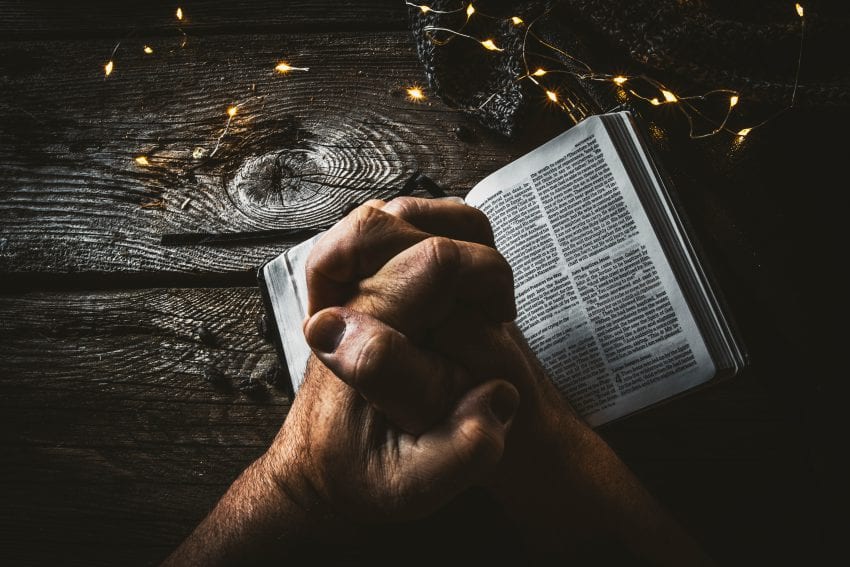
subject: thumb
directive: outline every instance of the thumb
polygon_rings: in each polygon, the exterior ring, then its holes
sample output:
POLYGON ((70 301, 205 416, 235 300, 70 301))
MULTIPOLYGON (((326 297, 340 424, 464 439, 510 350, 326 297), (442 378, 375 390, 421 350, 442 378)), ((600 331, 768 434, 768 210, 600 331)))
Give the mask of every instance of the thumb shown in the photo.
POLYGON ((469 390, 459 401, 452 413, 442 422, 418 437, 410 449, 411 454, 401 457, 401 471, 405 494, 420 495, 424 507, 431 508, 445 502, 474 483, 499 462, 503 454, 505 439, 519 404, 519 395, 515 387, 505 380, 492 380, 469 390))

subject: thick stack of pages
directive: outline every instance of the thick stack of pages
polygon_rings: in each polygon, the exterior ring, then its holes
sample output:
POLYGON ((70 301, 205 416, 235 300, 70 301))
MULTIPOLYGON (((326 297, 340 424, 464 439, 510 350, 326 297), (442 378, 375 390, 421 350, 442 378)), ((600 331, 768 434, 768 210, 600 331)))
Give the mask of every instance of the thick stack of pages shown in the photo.
MULTIPOLYGON (((630 114, 621 112, 591 117, 479 182, 466 197, 466 203, 485 212, 492 223, 497 247, 513 268, 518 312, 517 324, 559 390, 591 425, 601 425, 707 382, 733 376, 743 367, 746 359, 655 163, 630 114)), ((278 345, 288 367, 295 392, 301 383, 310 353, 301 329, 307 299, 304 265, 317 236, 270 261, 260 269, 261 288, 278 330, 278 345)))

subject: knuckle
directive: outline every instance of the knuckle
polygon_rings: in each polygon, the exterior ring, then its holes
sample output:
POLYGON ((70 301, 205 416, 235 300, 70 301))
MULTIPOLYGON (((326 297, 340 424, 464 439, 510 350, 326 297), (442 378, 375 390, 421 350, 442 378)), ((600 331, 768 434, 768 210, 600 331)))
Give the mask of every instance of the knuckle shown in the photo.
POLYGON ((456 455, 460 463, 464 466, 473 469, 486 466, 497 462, 501 455, 503 442, 496 432, 486 427, 481 419, 468 419, 461 424, 458 432, 463 441, 458 449, 456 455))
POLYGON ((422 212, 422 200, 418 198, 407 196, 402 196, 394 199, 388 203, 387 210, 399 217, 406 220, 417 217, 422 212))
POLYGON ((364 205, 356 209, 346 218, 347 228, 352 232, 354 237, 361 237, 370 232, 385 226, 388 216, 379 209, 369 206, 364 205))
POLYGON ((390 365, 390 360, 394 351, 393 338, 392 334, 380 332, 373 335, 363 342, 356 356, 351 377, 352 381, 350 385, 355 389, 364 394, 369 394, 377 390, 386 379, 386 373, 390 365))
POLYGON ((456 243, 450 238, 438 236, 432 236, 422 242, 422 251, 428 266, 430 266, 440 273, 450 273, 455 272, 459 268, 460 252, 456 243))

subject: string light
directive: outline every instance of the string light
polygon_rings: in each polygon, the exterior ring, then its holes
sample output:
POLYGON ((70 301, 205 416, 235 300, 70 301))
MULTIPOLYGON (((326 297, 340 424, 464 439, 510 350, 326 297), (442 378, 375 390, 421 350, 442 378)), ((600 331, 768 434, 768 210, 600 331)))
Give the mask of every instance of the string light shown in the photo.
POLYGON ((425 96, 421 88, 417 87, 411 87, 406 90, 409 100, 414 101, 419 101, 424 100, 425 96))
POLYGON ((152 54, 153 54, 154 50, 149 46, 148 45, 144 45, 143 50, 144 53, 149 55, 152 54))
POLYGON ((503 51, 503 49, 502 49, 497 46, 496 45, 492 39, 488 39, 480 42, 482 46, 486 48, 487 50, 496 51, 503 51))
POLYGON ((678 98, 670 91, 662 88, 661 92, 666 102, 670 103, 674 103, 678 102, 678 98))
POLYGON ((408 1, 404 2, 407 6, 419 9, 421 13, 425 14, 430 12, 436 14, 450 14, 459 12, 463 10, 463 7, 453 10, 448 11, 436 10, 431 7, 427 5, 418 5, 408 1))
POLYGON ((183 8, 178 7, 176 10, 176 18, 181 21, 183 20, 184 16, 182 9, 183 8))
POLYGON ((227 113, 230 118, 232 118, 236 115, 238 111, 238 107, 236 105, 232 105, 227 108, 227 113))
POLYGON ((309 67, 298 67, 292 66, 285 62, 279 62, 275 67, 275 71, 283 74, 287 73, 291 71, 302 71, 304 72, 309 71, 309 67))
POLYGON ((142 166, 148 166, 151 164, 150 163, 147 157, 143 155, 141 155, 136 157, 134 161, 139 165, 142 166))
POLYGON ((113 71, 114 67, 114 63, 111 59, 104 65, 104 69, 105 77, 109 77, 113 71))
MULTIPOLYGON (((618 91, 618 98, 625 101, 630 96, 645 101, 651 105, 673 104, 677 106, 689 123, 689 136, 694 139, 708 137, 723 131, 738 135, 739 141, 751 131, 763 125, 779 114, 793 107, 795 103, 802 60, 804 29, 804 7, 796 2, 795 9, 801 20, 801 34, 799 54, 790 105, 755 125, 735 131, 726 126, 740 99, 740 93, 729 89, 715 89, 699 95, 680 97, 658 81, 646 75, 629 77, 622 75, 614 75, 596 72, 586 63, 567 52, 541 38, 531 31, 537 21, 548 13, 548 10, 525 26, 521 55, 525 68, 525 74, 518 76, 517 80, 528 79, 544 91, 549 100, 556 103, 574 119, 575 104, 568 100, 570 106, 560 103, 556 93, 542 84, 536 79, 553 72, 570 75, 579 80, 609 81, 620 87, 627 82, 637 81, 654 89, 661 97, 641 94, 632 89, 618 91), (579 72, 568 70, 546 70, 539 68, 532 72, 529 68, 527 57, 528 50, 526 46, 529 36, 544 46, 563 56, 587 71, 579 72), (719 122, 703 113, 692 101, 706 101, 709 97, 724 93, 730 97, 726 113, 719 122), (710 131, 699 134, 695 131, 694 117, 698 117, 715 126, 710 131)), ((434 26, 426 26, 422 29, 428 34, 434 44, 443 45, 447 41, 438 41, 429 32, 442 32, 476 41, 486 49, 492 51, 505 51, 498 47, 493 39, 480 39, 450 28, 434 26)), ((477 108, 481 109, 497 96, 498 92, 489 95, 477 108)), ((466 6, 467 22, 472 14, 477 13, 471 2, 466 6)), ((521 17, 514 16, 509 19, 515 25, 525 24, 521 17)), ((406 1, 406 5, 418 7, 424 14, 432 10, 406 1)), ((462 6, 456 10, 440 12, 448 14, 463 10, 462 6)), ((497 20, 492 16, 481 15, 497 20)))

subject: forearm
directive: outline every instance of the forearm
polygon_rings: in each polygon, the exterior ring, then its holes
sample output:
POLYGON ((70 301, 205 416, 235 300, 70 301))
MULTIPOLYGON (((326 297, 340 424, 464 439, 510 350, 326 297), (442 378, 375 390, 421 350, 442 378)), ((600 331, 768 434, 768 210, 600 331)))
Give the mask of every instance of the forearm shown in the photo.
POLYGON ((310 488, 297 479, 297 475, 289 473, 289 478, 271 471, 280 457, 271 450, 249 466, 231 486, 207 517, 171 556, 165 561, 165 565, 221 565, 262 563, 290 555, 297 550, 297 545, 315 541, 329 532, 332 521, 326 510, 311 493, 310 488))
POLYGON ((522 424, 526 431, 516 430, 517 439, 528 446, 508 456, 503 471, 491 485, 491 490, 524 532, 530 550, 547 557, 556 556, 570 557, 589 544, 616 544, 626 549, 628 553, 652 565, 711 565, 698 545, 646 490, 606 443, 563 404, 561 416, 548 415, 549 421, 545 426, 522 424))
POLYGON ((513 327, 510 331, 529 366, 520 388, 522 403, 507 445, 517 450, 507 452, 502 472, 491 485, 495 495, 526 530, 531 549, 546 554, 570 555, 587 542, 616 542, 632 554, 654 565, 698 565, 711 564, 698 545, 660 505, 601 437, 586 424, 561 397, 517 329, 513 327))

